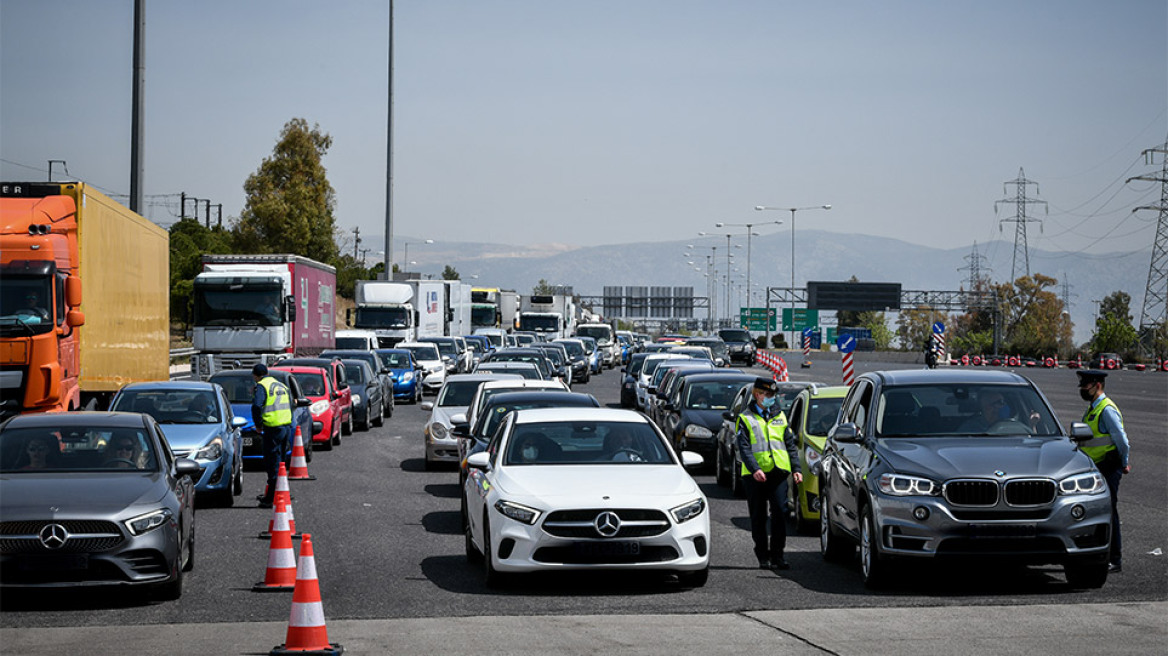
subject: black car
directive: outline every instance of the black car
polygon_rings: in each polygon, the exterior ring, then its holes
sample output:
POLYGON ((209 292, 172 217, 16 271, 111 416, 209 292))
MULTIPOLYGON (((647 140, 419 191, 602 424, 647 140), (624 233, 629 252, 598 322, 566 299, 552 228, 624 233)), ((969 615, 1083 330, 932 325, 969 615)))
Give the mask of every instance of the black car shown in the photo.
POLYGON ((1008 371, 958 371, 914 370, 865 373, 856 379, 826 440, 819 479, 821 551, 825 559, 848 562, 859 544, 862 579, 871 588, 893 581, 894 569, 933 560, 988 559, 1017 564, 1062 564, 1070 586, 1099 588, 1107 581, 1110 544, 1111 507, 1108 486, 1094 464, 1072 439, 1091 439, 1087 424, 1073 424, 1069 435, 1062 429, 1047 400, 1030 380, 1008 371))
POLYGON ((635 409, 637 404, 637 380, 640 374, 644 361, 649 353, 638 352, 631 355, 628 363, 621 369, 622 379, 620 395, 620 407, 630 409, 635 409))
POLYGON ((544 351, 534 347, 509 347, 490 352, 482 357, 482 362, 505 361, 531 362, 540 368, 541 374, 545 380, 550 380, 558 376, 544 351))
POLYGON ((366 361, 346 358, 342 360, 350 384, 353 407, 354 419, 361 430, 368 431, 373 426, 382 426, 384 421, 383 410, 385 403, 385 394, 381 378, 373 372, 366 361))
POLYGON ((56 587, 79 585, 143 586, 156 589, 166 599, 177 599, 182 593, 183 573, 193 567, 195 531, 194 478, 202 471, 196 461, 174 457, 156 421, 148 415, 137 413, 70 412, 31 414, 15 417, 0 425, 0 575, 1 587, 56 587))
POLYGON ((669 434, 678 452, 688 450, 703 454, 708 464, 713 464, 717 444, 716 437, 723 421, 722 413, 729 410, 738 392, 746 385, 752 385, 756 377, 752 374, 726 371, 708 372, 681 369, 676 374, 678 384, 662 406, 667 418, 664 423, 670 427, 669 434))
MULTIPOLYGON (((392 370, 381 354, 376 351, 357 349, 335 349, 323 351, 319 357, 326 358, 359 359, 367 362, 372 370, 378 376, 383 390, 392 390, 394 382, 392 370)), ((387 401, 383 404, 382 416, 386 418, 391 417, 395 408, 392 393, 389 393, 387 401)))
POLYGON ((718 331, 719 336, 725 344, 730 363, 740 362, 751 366, 755 363, 756 348, 752 338, 750 332, 744 329, 723 329, 718 331))
MULTIPOLYGON (((717 431, 715 457, 715 472, 717 481, 721 484, 728 484, 733 495, 737 497, 744 496, 745 492, 741 480, 741 462, 735 439, 737 417, 752 400, 752 385, 747 385, 740 391, 731 404, 730 411, 723 413, 721 428, 717 431)), ((800 393, 807 388, 823 386, 819 383, 803 381, 777 383, 777 403, 789 420, 791 407, 800 393)))

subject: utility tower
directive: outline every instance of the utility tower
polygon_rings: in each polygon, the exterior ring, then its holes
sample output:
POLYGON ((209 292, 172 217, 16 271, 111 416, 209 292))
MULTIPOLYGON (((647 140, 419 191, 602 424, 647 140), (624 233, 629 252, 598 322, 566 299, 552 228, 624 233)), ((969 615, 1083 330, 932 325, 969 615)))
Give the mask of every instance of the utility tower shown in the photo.
POLYGON ((1077 295, 1070 291, 1071 289, 1068 278, 1068 274, 1064 271, 1063 273, 1060 297, 1062 301, 1064 311, 1069 313, 1070 309, 1070 300, 1072 297, 1077 295))
POLYGON ((1027 206, 1033 204, 1042 204, 1048 210, 1046 201, 1029 198, 1026 194, 1026 185, 1035 185, 1036 193, 1040 193, 1036 182, 1025 179, 1023 168, 1020 167, 1018 178, 1012 181, 1005 182, 1003 186, 1013 184, 1016 188, 1015 198, 1007 198, 995 201, 995 213, 997 213, 999 204, 1012 203, 1017 207, 1015 217, 999 220, 999 227, 1000 233, 1004 222, 1016 222, 1014 249, 1010 282, 1016 280, 1019 275, 1030 276, 1026 223, 1035 222, 1039 223, 1041 231, 1041 220, 1027 216, 1027 206), (1020 265, 1022 273, 1019 273, 1020 265))
POLYGON ((968 290, 972 291, 980 289, 986 284, 988 276, 985 274, 992 270, 984 265, 985 256, 978 253, 977 241, 975 241, 972 248, 971 254, 962 258, 969 262, 968 266, 958 268, 959 271, 969 271, 968 284, 968 290))
POLYGON ((1161 183, 1161 197, 1158 205, 1140 206, 1131 211, 1152 210, 1158 212, 1157 226, 1139 326, 1141 341, 1145 348, 1150 347, 1149 339, 1156 326, 1162 326, 1166 320, 1166 302, 1168 302, 1168 140, 1163 146, 1144 150, 1143 154, 1147 164, 1153 165, 1158 154, 1161 161, 1161 169, 1159 173, 1133 177, 1126 181, 1139 180, 1161 183))

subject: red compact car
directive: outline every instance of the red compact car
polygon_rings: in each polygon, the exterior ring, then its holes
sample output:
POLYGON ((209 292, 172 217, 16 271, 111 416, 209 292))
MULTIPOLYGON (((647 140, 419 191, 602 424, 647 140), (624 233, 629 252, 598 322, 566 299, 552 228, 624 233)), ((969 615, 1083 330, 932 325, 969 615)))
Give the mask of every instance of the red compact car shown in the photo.
POLYGON ((334 444, 339 445, 342 434, 352 434, 352 410, 351 393, 347 385, 338 390, 329 367, 285 364, 274 368, 291 373, 300 385, 306 397, 312 401, 310 409, 314 422, 319 421, 322 429, 312 436, 312 445, 318 445, 325 450, 331 450, 334 444))

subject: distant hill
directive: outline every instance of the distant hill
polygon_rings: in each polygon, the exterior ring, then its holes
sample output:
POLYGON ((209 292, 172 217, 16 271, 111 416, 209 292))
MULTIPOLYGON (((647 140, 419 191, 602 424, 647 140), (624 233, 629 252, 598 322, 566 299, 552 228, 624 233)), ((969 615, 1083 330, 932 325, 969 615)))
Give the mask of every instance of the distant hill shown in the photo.
MULTIPOLYGON (((447 263, 452 266, 470 283, 527 292, 542 279, 552 284, 571 285, 578 294, 601 295, 604 286, 694 286, 695 295, 705 296, 707 255, 715 253, 719 274, 725 269, 725 241, 701 237, 696 243, 693 239, 574 248, 563 244, 515 246, 487 243, 437 241, 431 245, 411 247, 410 258, 419 263, 414 269, 437 275, 447 263), (690 252, 687 243, 698 247, 690 252)), ((797 286, 803 286, 807 280, 847 280, 854 276, 863 282, 900 282, 905 290, 958 290, 968 281, 968 264, 973 245, 959 249, 937 249, 883 237, 855 234, 847 235, 814 230, 799 231, 796 246, 797 286)), ((1150 247, 1138 253, 1089 255, 1030 250, 1030 270, 1060 280, 1055 292, 1061 296, 1064 277, 1069 281, 1071 296, 1070 310, 1077 344, 1089 339, 1098 300, 1120 289, 1131 295, 1133 322, 1139 322, 1151 253, 1150 247)), ((779 233, 753 238, 751 276, 756 292, 756 304, 762 304, 764 286, 790 286, 790 234, 779 233)), ((997 241, 977 246, 992 280, 999 281, 1010 277, 1013 242, 997 241)), ((732 266, 746 273, 746 246, 734 249, 732 266)), ((724 308, 724 296, 719 292, 719 307, 724 308)), ((739 306, 732 298, 732 312, 739 306)), ((374 234, 368 241, 380 243, 374 234)))

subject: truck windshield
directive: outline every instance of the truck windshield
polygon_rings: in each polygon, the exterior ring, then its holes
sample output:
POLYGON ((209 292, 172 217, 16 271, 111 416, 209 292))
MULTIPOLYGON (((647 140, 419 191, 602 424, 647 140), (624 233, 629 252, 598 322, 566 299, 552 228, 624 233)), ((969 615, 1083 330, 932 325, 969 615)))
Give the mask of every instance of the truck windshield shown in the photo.
POLYGON ((555 331, 559 329, 559 317, 555 316, 543 316, 521 315, 520 322, 520 330, 543 332, 555 331))
POLYGON ((410 312, 406 307, 359 307, 356 314, 355 327, 366 329, 389 328, 409 328, 410 312))
POLYGON ((53 315, 51 281, 47 276, 27 277, 3 276, 0 286, 0 332, 6 335, 23 334, 39 334, 50 331, 53 326, 53 315))
POLYGON ((493 327, 496 323, 496 311, 493 305, 487 306, 472 306, 471 315, 471 322, 473 327, 493 327))
POLYGON ((577 329, 576 334, 579 335, 591 337, 597 340, 598 343, 603 346, 611 343, 613 336, 612 329, 608 326, 582 326, 577 329))
POLYGON ((277 286, 265 285, 261 286, 239 285, 196 285, 194 289, 194 326, 233 326, 237 325, 273 327, 283 325, 283 318, 281 289, 277 286))

